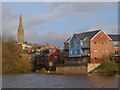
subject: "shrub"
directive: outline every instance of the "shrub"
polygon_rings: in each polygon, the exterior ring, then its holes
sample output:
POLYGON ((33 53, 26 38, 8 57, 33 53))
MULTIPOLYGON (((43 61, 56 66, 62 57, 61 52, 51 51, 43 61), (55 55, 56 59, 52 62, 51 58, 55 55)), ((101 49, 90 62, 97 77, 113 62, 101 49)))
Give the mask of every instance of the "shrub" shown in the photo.
POLYGON ((24 73, 31 72, 32 68, 32 64, 30 63, 26 60, 23 61, 20 56, 20 55, 22 51, 22 49, 16 45, 13 44, 13 42, 7 42, 9 41, 5 42, 7 41, 2 41, 2 73, 24 73))
POLYGON ((110 58, 108 57, 104 58, 103 58, 101 62, 101 66, 100 66, 104 71, 105 73, 109 74, 113 74, 114 72, 118 72, 118 64, 113 61, 115 60, 110 60, 110 58))

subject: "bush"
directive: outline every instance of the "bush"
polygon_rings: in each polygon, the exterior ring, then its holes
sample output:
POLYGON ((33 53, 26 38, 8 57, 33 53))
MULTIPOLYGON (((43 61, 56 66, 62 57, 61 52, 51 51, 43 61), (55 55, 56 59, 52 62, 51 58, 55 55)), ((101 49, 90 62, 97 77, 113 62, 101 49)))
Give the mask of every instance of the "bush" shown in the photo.
POLYGON ((22 51, 22 49, 16 45, 13 44, 13 42, 7 42, 9 41, 5 42, 7 41, 2 41, 2 73, 26 73, 31 72, 32 68, 32 64, 30 63, 26 60, 23 61, 20 56, 20 55, 22 51))
POLYGON ((98 68, 101 68, 105 73, 109 74, 113 74, 114 72, 118 72, 118 64, 113 61, 115 60, 110 60, 109 57, 105 57, 107 58, 103 58, 101 62, 101 66, 98 68))

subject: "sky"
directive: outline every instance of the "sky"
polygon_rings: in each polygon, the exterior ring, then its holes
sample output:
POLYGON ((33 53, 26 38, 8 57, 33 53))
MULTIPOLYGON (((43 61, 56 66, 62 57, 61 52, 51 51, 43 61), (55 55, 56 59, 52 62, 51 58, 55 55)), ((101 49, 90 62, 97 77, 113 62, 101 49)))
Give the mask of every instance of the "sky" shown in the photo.
POLYGON ((7 36, 11 35, 15 37, 17 41, 17 29, 18 31, 20 13, 22 14, 23 20, 23 26, 25 34, 25 41, 27 41, 30 43, 38 43, 42 45, 48 43, 52 45, 58 46, 61 48, 63 48, 63 44, 68 38, 72 36, 73 33, 79 33, 94 30, 103 29, 106 33, 113 34, 117 34, 118 32, 118 3, 116 2, 3 2, 2 5, 2 34, 3 36, 7 36))

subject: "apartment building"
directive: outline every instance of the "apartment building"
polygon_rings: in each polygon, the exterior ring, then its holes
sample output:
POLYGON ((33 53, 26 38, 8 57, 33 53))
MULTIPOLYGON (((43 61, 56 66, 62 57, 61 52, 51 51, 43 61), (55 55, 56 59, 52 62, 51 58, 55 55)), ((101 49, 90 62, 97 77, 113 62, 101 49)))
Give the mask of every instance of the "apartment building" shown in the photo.
POLYGON ((105 57, 106 57, 112 53, 113 53, 113 49, 117 54, 119 51, 117 47, 117 49, 114 47, 118 41, 119 40, 116 40, 114 36, 113 39, 111 35, 111 37, 108 35, 102 30, 96 30, 94 31, 85 32, 81 33, 73 34, 73 36, 68 39, 68 40, 64 42, 64 48, 65 56, 64 54, 65 59, 65 63, 81 63, 79 64, 84 63, 100 63, 100 60, 105 57))

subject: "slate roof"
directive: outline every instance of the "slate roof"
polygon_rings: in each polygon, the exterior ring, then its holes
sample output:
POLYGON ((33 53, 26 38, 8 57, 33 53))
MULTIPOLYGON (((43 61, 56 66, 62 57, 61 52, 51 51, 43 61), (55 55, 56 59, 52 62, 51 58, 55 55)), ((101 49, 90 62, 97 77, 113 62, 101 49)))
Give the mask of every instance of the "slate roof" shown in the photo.
POLYGON ((116 35, 112 34, 114 35, 108 34, 109 37, 114 41, 120 41, 120 35, 116 35))
POLYGON ((88 37, 90 39, 94 37, 100 30, 95 30, 97 31, 92 31, 80 33, 78 34, 73 34, 75 35, 81 40, 82 40, 86 37, 88 37))

